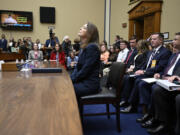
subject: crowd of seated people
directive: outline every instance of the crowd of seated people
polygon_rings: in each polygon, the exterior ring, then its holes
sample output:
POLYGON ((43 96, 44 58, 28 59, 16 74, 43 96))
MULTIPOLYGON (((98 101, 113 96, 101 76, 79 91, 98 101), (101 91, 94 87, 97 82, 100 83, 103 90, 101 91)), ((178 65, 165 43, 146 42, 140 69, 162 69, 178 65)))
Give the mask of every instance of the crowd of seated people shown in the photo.
POLYGON ((22 39, 20 38, 16 40, 12 37, 8 40, 6 39, 5 34, 2 34, 0 41, 0 47, 1 53, 20 53, 24 55, 27 61, 28 60, 54 60, 59 61, 59 63, 66 67, 64 68, 69 70, 71 66, 71 70, 75 67, 78 60, 78 55, 80 51, 80 39, 75 37, 74 44, 71 44, 71 39, 70 41, 69 36, 65 36, 61 45, 58 37, 55 36, 55 33, 52 33, 52 37, 46 40, 44 45, 39 39, 34 40, 36 41, 34 43, 31 38, 32 37, 23 37, 22 39), (69 63, 70 59, 72 61, 70 65, 69 63), (74 60, 74 65, 72 64, 73 62, 74 60))
POLYGON ((125 60, 123 61, 126 65, 127 69, 123 81, 123 86, 120 105, 122 108, 120 113, 128 113, 137 112, 139 105, 141 105, 143 117, 137 119, 137 122, 139 122, 143 128, 147 128, 147 132, 151 134, 155 134, 164 135, 164 133, 171 135, 180 135, 180 105, 179 101, 180 101, 179 97, 180 91, 168 91, 163 88, 155 83, 148 83, 141 79, 150 78, 163 79, 168 80, 173 83, 173 79, 180 83, 180 54, 179 56, 180 48, 180 33, 176 33, 175 38, 173 41, 173 49, 170 47, 166 47, 163 42, 164 38, 161 33, 153 33, 151 37, 150 41, 142 40, 138 40, 140 41, 130 39, 130 50, 127 55, 125 60), (136 50, 136 54, 132 55, 132 46, 134 46, 133 50, 136 50), (134 45, 131 44, 134 42, 134 45))
MULTIPOLYGON (((117 40, 114 44, 109 46, 109 50, 108 50, 104 41, 102 42, 100 47, 101 55, 101 62, 106 64, 115 62, 122 62, 126 64, 126 73, 123 79, 123 85, 122 89, 120 106, 121 108, 121 113, 133 113, 138 111, 138 107, 141 106, 142 114, 143 114, 141 118, 137 118, 137 122, 139 122, 143 128, 147 128, 147 132, 154 134, 164 135, 165 132, 169 135, 180 135, 180 97, 180 91, 170 92, 154 83, 148 83, 142 80, 146 78, 159 78, 169 80, 171 83, 174 79, 180 83, 180 54, 179 56, 180 48, 180 33, 176 33, 175 38, 172 43, 164 44, 164 38, 163 34, 159 33, 154 33, 150 36, 150 40, 144 40, 142 39, 138 41, 134 35, 128 42, 124 40, 117 40)), ((107 76, 109 71, 109 67, 103 66, 103 76, 107 76)))

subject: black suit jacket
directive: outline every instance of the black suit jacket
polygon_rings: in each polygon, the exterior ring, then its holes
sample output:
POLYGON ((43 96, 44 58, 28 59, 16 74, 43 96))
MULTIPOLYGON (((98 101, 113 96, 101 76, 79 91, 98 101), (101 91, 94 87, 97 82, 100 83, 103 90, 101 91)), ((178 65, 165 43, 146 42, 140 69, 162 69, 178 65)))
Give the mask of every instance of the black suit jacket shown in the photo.
MULTIPOLYGON (((126 65, 126 68, 128 68, 130 67, 130 64, 131 66, 134 61, 134 58, 137 54, 138 52, 136 48, 135 47, 126 65)), ((130 50, 127 55, 127 57, 125 61, 126 62, 128 58, 128 56, 131 51, 132 50, 130 50)))
MULTIPOLYGON (((167 49, 165 47, 161 46, 162 47, 158 50, 153 58, 154 61, 155 59, 156 63, 154 67, 151 67, 151 66, 146 69, 149 59, 152 53, 152 51, 149 52, 146 63, 143 67, 142 69, 145 70, 145 75, 148 77, 154 77, 152 76, 156 73, 158 73, 162 72, 167 65, 169 57, 171 56, 171 52, 167 49)), ((153 63, 151 62, 149 65, 150 65, 153 63)))
POLYGON ((7 51, 7 40, 5 38, 3 42, 1 38, 0 43, 0 47, 1 49, 2 47, 3 51, 7 51))
POLYGON ((72 78, 73 83, 77 83, 85 85, 88 89, 92 90, 99 89, 100 85, 99 81, 100 81, 99 75, 100 63, 100 53, 99 49, 97 45, 93 43, 90 43, 89 45, 80 52, 78 62, 74 71, 71 75, 71 80, 72 78))
MULTIPOLYGON (((173 70, 173 75, 177 75, 180 76, 180 59, 179 59, 176 64, 173 70)), ((164 75, 167 69, 165 68, 169 68, 168 67, 170 64, 172 60, 176 54, 172 54, 168 61, 168 62, 167 66, 164 68, 163 72, 160 73, 161 76, 164 75)))
POLYGON ((145 64, 147 60, 147 56, 148 52, 144 52, 143 54, 138 55, 136 59, 135 58, 134 63, 135 67, 133 71, 136 72, 136 71, 141 69, 145 64))

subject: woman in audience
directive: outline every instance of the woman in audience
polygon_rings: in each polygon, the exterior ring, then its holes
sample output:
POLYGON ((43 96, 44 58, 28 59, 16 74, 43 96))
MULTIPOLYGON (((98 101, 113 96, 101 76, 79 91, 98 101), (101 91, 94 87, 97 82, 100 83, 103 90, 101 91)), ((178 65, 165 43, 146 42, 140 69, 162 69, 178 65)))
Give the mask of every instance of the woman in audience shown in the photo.
POLYGON ((115 47, 115 51, 117 54, 118 55, 120 51, 120 46, 116 46, 112 45, 115 47))
POLYGON ((138 70, 145 64, 147 56, 148 50, 149 52, 149 48, 148 46, 149 42, 145 40, 139 40, 137 44, 137 47, 138 53, 134 58, 133 64, 132 62, 130 68, 127 69, 127 73, 133 73, 138 70))
POLYGON ((65 54, 62 50, 62 48, 57 42, 55 46, 55 47, 50 56, 50 60, 54 60, 59 61, 59 63, 63 65, 65 68, 66 70, 65 58, 65 54))
POLYGON ((11 52, 14 52, 19 53, 19 47, 17 42, 13 42, 13 44, 11 48, 11 52))
POLYGON ((106 41, 102 41, 102 43, 100 45, 101 56, 100 57, 102 63, 105 64, 107 63, 109 56, 109 52, 107 48, 107 42, 106 41))
POLYGON ((103 76, 107 75, 109 72, 110 70, 109 66, 110 67, 112 63, 116 61, 118 53, 116 52, 115 51, 115 47, 112 45, 111 45, 109 50, 110 54, 107 62, 104 67, 107 67, 103 69, 103 76))
POLYGON ((100 80, 99 76, 100 62, 100 52, 98 47, 99 37, 99 33, 97 28, 94 24, 90 23, 88 23, 86 24, 80 28, 80 32, 78 34, 80 37, 82 45, 81 46, 82 50, 79 55, 79 59, 76 67, 74 71, 71 75, 71 77, 74 87, 78 102, 80 100, 78 99, 82 96, 98 93, 100 88, 100 80))
POLYGON ((43 60, 43 55, 42 51, 39 51, 38 49, 38 45, 36 44, 33 45, 33 50, 30 51, 28 57, 29 60, 43 60))
POLYGON ((109 52, 107 48, 107 43, 105 40, 101 42, 103 43, 100 44, 100 49, 101 53, 100 57, 101 63, 100 74, 102 77, 103 73, 103 69, 106 67, 108 60, 109 56, 109 52))
POLYGON ((112 45, 110 45, 109 51, 110 53, 109 58, 107 64, 111 64, 111 63, 116 61, 117 60, 117 56, 118 54, 119 53, 115 52, 115 47, 112 45))

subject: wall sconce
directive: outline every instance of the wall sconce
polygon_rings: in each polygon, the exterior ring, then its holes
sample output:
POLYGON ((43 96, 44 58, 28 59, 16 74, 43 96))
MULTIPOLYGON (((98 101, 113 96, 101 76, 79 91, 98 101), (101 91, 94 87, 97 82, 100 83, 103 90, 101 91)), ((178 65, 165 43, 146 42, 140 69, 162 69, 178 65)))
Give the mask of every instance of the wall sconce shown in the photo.
POLYGON ((126 28, 127 27, 127 23, 122 23, 122 28, 126 28))

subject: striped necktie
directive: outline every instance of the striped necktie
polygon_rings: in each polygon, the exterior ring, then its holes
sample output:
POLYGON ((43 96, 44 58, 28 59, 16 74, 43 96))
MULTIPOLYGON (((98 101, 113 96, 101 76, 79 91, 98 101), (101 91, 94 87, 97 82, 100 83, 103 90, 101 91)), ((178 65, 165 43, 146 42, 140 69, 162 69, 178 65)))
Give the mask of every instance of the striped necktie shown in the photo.
POLYGON ((149 68, 150 64, 151 64, 154 57, 156 53, 155 54, 156 50, 153 50, 149 59, 146 69, 149 68))
POLYGON ((166 68, 164 74, 165 75, 167 75, 168 72, 175 63, 177 58, 178 58, 179 53, 177 53, 172 59, 170 63, 166 68))

